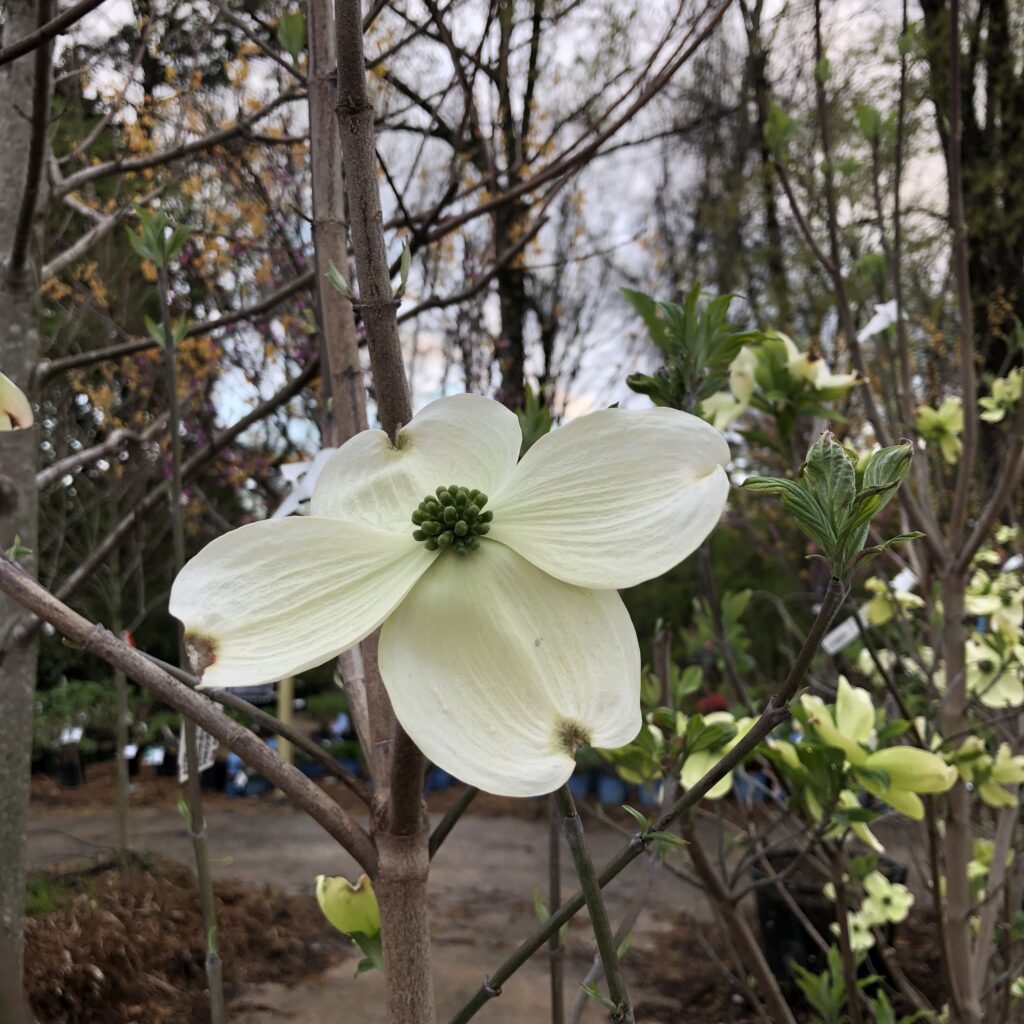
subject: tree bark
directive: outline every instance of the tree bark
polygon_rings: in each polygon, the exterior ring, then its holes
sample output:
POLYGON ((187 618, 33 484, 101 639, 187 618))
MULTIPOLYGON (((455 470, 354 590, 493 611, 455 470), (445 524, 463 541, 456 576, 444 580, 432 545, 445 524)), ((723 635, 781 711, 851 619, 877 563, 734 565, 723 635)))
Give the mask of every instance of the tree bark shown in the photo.
MULTIPOLYGON (((46 89, 40 103, 35 95, 37 83, 48 81, 50 53, 48 45, 0 68, 0 136, 4 141, 0 149, 0 369, 27 393, 39 353, 39 336, 34 298, 37 285, 29 246, 19 236, 26 217, 32 218, 37 181, 26 181, 32 166, 33 133, 45 127, 46 89)), ((15 639, 12 626, 21 616, 16 602, 0 594, 0 720, 4 723, 0 738, 0 945, 9 948, 19 978, 22 959, 24 891, 24 849, 28 800, 37 646, 34 635, 15 639)), ((19 538, 21 547, 33 551, 19 559, 25 570, 35 574, 38 514, 35 481, 37 458, 36 430, 31 428, 0 433, 0 550, 8 551, 19 538)), ((4 35, 8 41, 28 37, 38 26, 43 7, 33 0, 7 0, 4 35)))
MULTIPOLYGON (((525 323, 527 303, 526 290, 526 273, 522 266, 522 256, 520 255, 497 272, 496 280, 500 311, 501 331, 495 355, 502 378, 497 398, 511 410, 522 408, 525 400, 525 366, 526 356, 525 323)), ((497 209, 494 218, 495 253, 504 252, 515 243, 517 236, 526 230, 526 210, 520 203, 497 209)))
MULTIPOLYGON (((358 287, 358 308, 366 333, 379 421, 394 443, 400 442, 399 430, 412 417, 411 402, 399 337, 396 312, 398 303, 392 290, 378 186, 373 107, 366 83, 361 0, 335 0, 337 71, 337 116, 341 139, 358 287)), ((373 818, 379 865, 375 886, 381 912, 383 953, 387 980, 387 1008, 389 1024, 430 1024, 436 1017, 432 979, 426 885, 429 869, 429 823, 422 798, 425 760, 397 723, 394 727, 386 807, 375 802, 373 818)), ((376 660, 372 644, 363 647, 368 669, 376 660)), ((377 792, 384 792, 385 778, 375 779, 377 792)))
POLYGON ((367 426, 365 391, 352 303, 328 282, 326 275, 332 264, 351 285, 352 277, 349 263, 341 143, 335 111, 337 63, 334 19, 329 0, 310 0, 308 7, 308 39, 310 56, 309 101, 313 226, 316 272, 316 289, 320 326, 320 347, 323 366, 321 396, 324 404, 323 435, 324 445, 338 446, 367 426))
MULTIPOLYGON (((970 795, 963 781, 958 781, 948 795, 948 809, 943 845, 946 879, 945 926, 950 952, 953 1019, 964 1024, 979 1024, 983 1018, 979 994, 975 987, 971 969, 972 955, 972 901, 968 866, 973 857, 973 837, 970 795)), ((941 590, 944 619, 941 638, 942 657, 946 674, 946 688, 941 707, 941 731, 943 735, 960 734, 968 727, 965 649, 966 637, 964 597, 967 582, 963 577, 952 575, 942 579, 941 590)))
POLYGON ((425 825, 418 834, 407 836, 393 835, 386 831, 375 831, 379 862, 375 888, 381 916, 382 947, 387 980, 387 1011, 389 1024, 432 1024, 436 1019, 431 967, 431 952, 427 900, 429 826, 425 825))

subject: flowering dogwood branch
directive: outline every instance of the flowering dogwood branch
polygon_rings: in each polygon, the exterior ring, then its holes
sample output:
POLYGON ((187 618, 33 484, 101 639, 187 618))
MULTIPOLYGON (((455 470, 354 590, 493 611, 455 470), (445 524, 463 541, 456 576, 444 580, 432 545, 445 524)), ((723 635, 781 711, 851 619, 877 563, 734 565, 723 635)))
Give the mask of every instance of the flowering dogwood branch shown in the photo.
POLYGON ((0 556, 0 589, 85 650, 121 670, 145 689, 215 737, 284 792, 296 806, 307 813, 347 850, 371 877, 376 873, 377 855, 372 841, 363 828, 297 769, 282 762, 261 739, 219 710, 213 702, 203 697, 148 660, 146 656, 124 643, 101 625, 90 621, 59 601, 6 557, 0 556))
MULTIPOLYGON (((832 577, 821 606, 802 646, 782 686, 771 698, 758 719, 740 742, 693 786, 689 789, 648 829, 636 834, 604 867, 597 876, 599 887, 605 887, 648 847, 648 834, 664 831, 704 797, 717 783, 746 758, 771 731, 788 717, 788 705, 800 687, 823 637, 844 601, 849 589, 848 582, 832 577)), ((465 1024, 491 999, 501 994, 501 986, 541 948, 545 942, 585 906, 585 897, 579 892, 561 906, 487 978, 469 1002, 451 1018, 449 1024, 465 1024)))
MULTIPOLYGON (((229 690, 208 688, 203 692, 217 703, 244 714, 257 725, 283 738, 315 760, 321 763, 367 805, 372 801, 369 787, 347 769, 323 747, 296 729, 229 690)), ((192 689, 197 689, 200 681, 193 675, 146 652, 141 652, 149 661, 192 689)))

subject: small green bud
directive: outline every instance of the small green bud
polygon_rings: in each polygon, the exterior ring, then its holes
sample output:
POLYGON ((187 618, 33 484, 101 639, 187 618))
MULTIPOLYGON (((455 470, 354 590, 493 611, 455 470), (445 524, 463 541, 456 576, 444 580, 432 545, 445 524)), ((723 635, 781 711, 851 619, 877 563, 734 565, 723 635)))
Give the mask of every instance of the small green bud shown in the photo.
POLYGON ((345 935, 376 936, 380 931, 380 914, 374 890, 367 875, 363 874, 354 886, 342 877, 316 876, 316 896, 322 911, 332 925, 345 935))
POLYGON ((426 517, 426 513, 419 508, 413 512, 411 519, 415 525, 420 525, 426 517))
POLYGON ((489 523, 483 523, 478 526, 476 530, 476 535, 481 536, 485 535, 490 532, 491 527, 489 523))
POLYGON ((438 498, 442 506, 448 506, 453 504, 453 498, 449 491, 443 490, 439 493, 438 498))
POLYGON ((443 500, 442 495, 445 493, 446 489, 443 485, 436 488, 435 493, 439 500, 443 500))
POLYGON ((449 526, 453 525, 459 518, 459 515, 455 507, 449 506, 444 509, 443 516, 444 523, 449 526))
POLYGON ((427 540, 427 535, 423 531, 418 529, 413 532, 413 536, 414 540, 421 542, 427 540))
POLYGON ((451 531, 446 531, 437 537, 437 543, 439 548, 443 550, 451 545, 453 540, 453 535, 451 531))
POLYGON ((493 512, 489 510, 482 513, 479 517, 479 521, 482 523, 490 523, 493 519, 493 512))
POLYGON ((469 525, 463 520, 458 520, 454 525, 454 533, 460 537, 465 537, 469 531, 469 525))
POLYGON ((480 508, 475 503, 470 505, 465 509, 464 518, 471 523, 480 515, 480 508))
POLYGON ((425 546, 428 551, 434 551, 438 550, 440 546, 438 541, 430 536, 425 542, 425 546))
POLYGON ((488 502, 488 496, 482 492, 477 492, 473 500, 473 503, 482 509, 488 502))
POLYGON ((424 508, 427 513, 432 516, 435 516, 441 512, 441 505, 437 502, 429 498, 424 504, 424 508))
POLYGON ((430 537, 435 537, 442 532, 441 526, 436 522, 432 520, 428 520, 423 523, 421 529, 423 533, 430 537))

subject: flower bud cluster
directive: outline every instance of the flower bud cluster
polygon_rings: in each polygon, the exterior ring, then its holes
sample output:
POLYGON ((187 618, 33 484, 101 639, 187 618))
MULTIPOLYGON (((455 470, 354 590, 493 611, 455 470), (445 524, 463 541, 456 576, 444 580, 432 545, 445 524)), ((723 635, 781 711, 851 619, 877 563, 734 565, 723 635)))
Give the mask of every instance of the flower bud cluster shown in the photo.
POLYGON ((416 528, 413 534, 414 539, 421 542, 431 551, 451 549, 461 556, 479 547, 481 537, 488 533, 494 512, 482 511, 488 500, 488 496, 477 489, 469 489, 455 485, 438 487, 434 495, 427 495, 412 514, 412 521, 416 528))

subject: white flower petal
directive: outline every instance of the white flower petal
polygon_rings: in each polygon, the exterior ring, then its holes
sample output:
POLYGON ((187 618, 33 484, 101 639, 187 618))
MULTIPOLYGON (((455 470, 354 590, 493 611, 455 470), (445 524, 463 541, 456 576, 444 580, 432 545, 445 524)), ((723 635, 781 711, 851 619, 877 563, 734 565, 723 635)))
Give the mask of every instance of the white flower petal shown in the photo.
POLYGON ((355 519, 388 529, 414 530, 409 518, 422 499, 438 487, 452 484, 478 489, 492 497, 515 467, 521 445, 521 433, 516 416, 499 402, 474 395, 464 394, 442 398, 428 405, 399 431, 397 449, 383 430, 362 431, 343 445, 325 466, 318 479, 311 502, 311 515, 330 518, 355 519))
POLYGON ((237 529, 211 542, 178 574, 171 591, 170 610, 185 626, 190 659, 206 686, 227 687, 271 682, 321 664, 361 640, 381 624, 437 556, 413 539, 360 524, 306 517, 257 522, 237 529))
POLYGON ((633 740, 640 729, 640 656, 635 631, 620 598, 614 592, 584 590, 553 579, 504 546, 485 539, 479 550, 463 558, 446 551, 383 626, 379 652, 381 674, 398 719, 429 760, 463 781, 498 795, 529 796, 549 793, 569 779, 575 764, 566 739, 573 734, 597 748, 617 748, 633 740))
POLYGON ((593 588, 625 588, 662 574, 689 555, 717 525, 730 487, 724 468, 730 457, 728 445, 715 429, 697 417, 676 410, 659 408, 647 410, 602 410, 580 418, 541 438, 528 452, 491 504, 495 518, 490 536, 512 548, 546 572, 570 583, 593 588))

